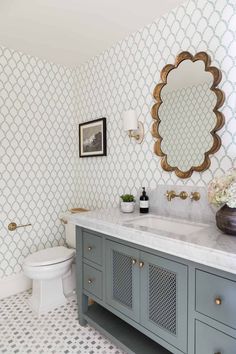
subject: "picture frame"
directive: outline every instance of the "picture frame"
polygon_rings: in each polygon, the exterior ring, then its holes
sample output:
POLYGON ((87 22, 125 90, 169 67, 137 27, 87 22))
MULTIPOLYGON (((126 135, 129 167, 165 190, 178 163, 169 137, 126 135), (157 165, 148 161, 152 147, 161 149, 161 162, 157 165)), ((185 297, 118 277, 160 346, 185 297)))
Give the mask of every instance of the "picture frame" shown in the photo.
POLYGON ((82 158, 86 157, 105 156, 107 155, 106 131, 106 118, 101 118, 79 124, 79 156, 82 158))

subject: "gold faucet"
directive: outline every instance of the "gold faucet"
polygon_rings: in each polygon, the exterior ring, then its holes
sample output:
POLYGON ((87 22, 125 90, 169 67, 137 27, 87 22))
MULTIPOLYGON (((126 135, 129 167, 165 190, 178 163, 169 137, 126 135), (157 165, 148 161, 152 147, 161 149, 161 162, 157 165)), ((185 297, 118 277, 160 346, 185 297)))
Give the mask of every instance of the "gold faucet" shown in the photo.
POLYGON ((172 190, 171 191, 167 191, 166 194, 167 200, 170 201, 175 198, 178 197, 182 199, 183 200, 187 199, 188 197, 188 193, 184 191, 183 191, 178 194, 176 194, 176 192, 172 190))

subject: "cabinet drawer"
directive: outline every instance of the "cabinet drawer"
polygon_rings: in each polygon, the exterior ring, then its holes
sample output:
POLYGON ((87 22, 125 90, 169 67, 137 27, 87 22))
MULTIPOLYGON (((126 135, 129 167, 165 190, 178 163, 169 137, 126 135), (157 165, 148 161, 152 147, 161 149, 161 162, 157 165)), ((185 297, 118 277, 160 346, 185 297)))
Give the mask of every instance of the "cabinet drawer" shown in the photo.
POLYGON ((236 354, 236 339, 225 334, 199 321, 196 321, 196 325, 195 329, 196 333, 196 341, 195 354, 236 354))
POLYGON ((83 234, 83 257, 97 264, 102 265, 102 238, 99 236, 93 234, 86 231, 84 231, 83 234))
MULTIPOLYGON (((216 320, 234 328, 236 328, 236 282, 227 279, 205 272, 197 270, 196 273, 196 311, 197 311, 216 320)), ((236 353, 236 347, 235 350, 236 353)))
POLYGON ((89 292, 99 298, 102 299, 102 273, 94 268, 84 264, 83 269, 83 287, 89 292))

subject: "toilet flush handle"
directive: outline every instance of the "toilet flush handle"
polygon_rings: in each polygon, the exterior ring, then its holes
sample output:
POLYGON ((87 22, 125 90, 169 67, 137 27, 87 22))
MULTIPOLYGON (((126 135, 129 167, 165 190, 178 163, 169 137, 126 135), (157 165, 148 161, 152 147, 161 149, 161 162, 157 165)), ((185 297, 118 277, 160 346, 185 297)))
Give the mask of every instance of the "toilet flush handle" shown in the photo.
POLYGON ((60 221, 64 224, 68 224, 67 220, 66 220, 62 218, 60 218, 60 221))

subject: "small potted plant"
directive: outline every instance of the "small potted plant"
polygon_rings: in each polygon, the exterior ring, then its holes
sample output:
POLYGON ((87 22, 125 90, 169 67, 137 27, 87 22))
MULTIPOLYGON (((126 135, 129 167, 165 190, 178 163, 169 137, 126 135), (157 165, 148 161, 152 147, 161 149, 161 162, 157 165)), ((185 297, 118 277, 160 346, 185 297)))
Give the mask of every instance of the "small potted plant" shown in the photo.
POLYGON ((135 199, 133 195, 131 194, 125 194, 120 196, 121 200, 120 207, 122 212, 126 213, 130 213, 134 212, 135 203, 135 199))
POLYGON ((208 199, 210 203, 221 208, 217 211, 216 216, 216 221, 217 227, 223 231, 224 233, 236 236, 236 169, 231 169, 224 175, 220 177, 213 179, 209 186, 208 193, 208 199))

